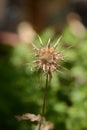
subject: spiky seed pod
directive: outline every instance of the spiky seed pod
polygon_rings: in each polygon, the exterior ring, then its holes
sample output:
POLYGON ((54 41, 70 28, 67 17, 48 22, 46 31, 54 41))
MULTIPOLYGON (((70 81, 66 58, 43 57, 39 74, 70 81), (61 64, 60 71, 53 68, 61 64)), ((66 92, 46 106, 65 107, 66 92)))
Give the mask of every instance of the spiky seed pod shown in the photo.
POLYGON ((56 49, 58 45, 61 38, 61 36, 54 45, 55 46, 51 47, 50 42, 51 41, 49 38, 47 45, 44 47, 43 43, 40 37, 41 36, 38 36, 41 46, 41 48, 37 48, 35 45, 35 44, 32 43, 33 47, 35 51, 34 50, 35 56, 35 61, 32 62, 35 63, 35 69, 37 70, 41 70, 45 72, 46 74, 46 85, 44 95, 42 108, 41 119, 40 121, 38 130, 42 129, 41 128, 42 123, 43 125, 43 119, 45 111, 46 99, 47 91, 49 80, 50 79, 51 81, 52 76, 52 72, 54 71, 58 71, 60 66, 59 64, 59 60, 60 61, 64 60, 64 56, 62 56, 62 51, 60 52, 56 52, 56 49))
POLYGON ((49 39, 47 44, 46 47, 44 47, 42 41, 40 37, 39 38, 41 46, 40 50, 39 48, 38 48, 33 44, 32 44, 35 50, 35 58, 36 58, 34 62, 36 65, 35 64, 35 69, 39 70, 40 69, 44 71, 44 72, 49 74, 49 76, 51 76, 53 71, 57 71, 58 70, 60 65, 59 64, 58 62, 64 60, 64 58, 61 53, 62 52, 56 52, 56 49, 58 45, 61 38, 61 36, 54 45, 52 48, 50 45, 50 39, 49 39))

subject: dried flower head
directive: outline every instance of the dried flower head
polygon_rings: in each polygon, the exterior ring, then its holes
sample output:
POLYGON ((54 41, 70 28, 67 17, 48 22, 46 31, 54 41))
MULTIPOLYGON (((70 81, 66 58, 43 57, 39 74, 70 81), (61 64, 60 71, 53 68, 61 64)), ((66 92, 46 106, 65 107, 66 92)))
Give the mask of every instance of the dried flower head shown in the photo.
POLYGON ((48 76, 52 76, 52 72, 55 71, 57 71, 59 69, 60 65, 58 63, 59 61, 64 60, 64 58, 61 53, 62 52, 56 52, 56 49, 61 38, 61 36, 54 45, 52 48, 50 45, 50 39, 49 39, 47 44, 45 48, 43 44, 43 43, 40 37, 38 36, 40 41, 41 47, 40 49, 35 46, 35 44, 32 44, 34 48, 35 52, 35 56, 36 58, 34 62, 32 62, 36 64, 35 69, 39 70, 40 69, 44 71, 46 73, 50 75, 48 76))

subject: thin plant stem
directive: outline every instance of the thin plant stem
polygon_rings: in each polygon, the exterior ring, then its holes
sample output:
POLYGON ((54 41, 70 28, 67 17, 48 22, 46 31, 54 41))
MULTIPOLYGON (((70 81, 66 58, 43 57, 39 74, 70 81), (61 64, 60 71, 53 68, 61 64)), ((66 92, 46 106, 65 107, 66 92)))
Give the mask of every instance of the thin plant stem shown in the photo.
POLYGON ((45 112, 46 101, 47 93, 48 84, 48 80, 49 76, 47 72, 46 79, 46 85, 44 93, 43 102, 42 108, 41 121, 40 121, 38 130, 42 129, 41 128, 42 122, 43 124, 43 119, 45 112))

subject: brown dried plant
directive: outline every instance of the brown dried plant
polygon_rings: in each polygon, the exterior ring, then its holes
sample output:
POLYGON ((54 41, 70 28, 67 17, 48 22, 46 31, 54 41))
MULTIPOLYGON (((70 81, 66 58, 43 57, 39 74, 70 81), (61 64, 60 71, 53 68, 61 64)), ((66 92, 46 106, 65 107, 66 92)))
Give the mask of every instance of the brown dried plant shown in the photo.
MULTIPOLYGON (((38 122, 38 124, 41 120, 41 116, 39 115, 37 115, 29 113, 26 113, 22 115, 18 115, 14 117, 19 121, 24 120, 29 120, 33 122, 38 122)), ((45 117, 42 125, 41 128, 41 130, 53 130, 54 126, 52 122, 49 122, 45 120, 45 117)), ((34 129, 33 127, 32 129, 34 129)))
POLYGON ((47 44, 45 48, 43 44, 43 43, 40 37, 38 36, 40 41, 41 47, 40 49, 35 46, 36 45, 32 43, 33 47, 35 51, 35 57, 36 57, 35 61, 32 62, 36 64, 35 69, 38 70, 42 70, 47 74, 48 74, 51 79, 52 77, 52 72, 54 71, 58 71, 60 66, 58 63, 59 61, 64 60, 64 57, 63 57, 61 52, 63 51, 59 52, 56 52, 56 49, 58 45, 61 38, 62 37, 59 38, 53 47, 50 46, 51 42, 50 41, 52 40, 49 39, 47 44))
POLYGON ((35 70, 43 70, 41 71, 45 72, 46 76, 46 85, 44 94, 44 98, 43 102, 42 111, 41 117, 42 117, 39 125, 39 129, 37 130, 41 130, 41 126, 43 123, 43 119, 45 111, 46 99, 48 85, 49 81, 52 77, 52 72, 57 71, 59 71, 59 67, 60 67, 59 61, 63 61, 64 60, 64 56, 62 56, 62 51, 60 52, 56 52, 56 49, 60 41, 61 37, 60 37, 54 45, 54 46, 51 47, 51 40, 49 39, 47 44, 44 48, 44 45, 40 37, 41 36, 38 36, 40 41, 41 47, 42 48, 38 48, 35 46, 36 45, 32 43, 33 47, 35 51, 35 60, 32 62, 35 63, 35 70))

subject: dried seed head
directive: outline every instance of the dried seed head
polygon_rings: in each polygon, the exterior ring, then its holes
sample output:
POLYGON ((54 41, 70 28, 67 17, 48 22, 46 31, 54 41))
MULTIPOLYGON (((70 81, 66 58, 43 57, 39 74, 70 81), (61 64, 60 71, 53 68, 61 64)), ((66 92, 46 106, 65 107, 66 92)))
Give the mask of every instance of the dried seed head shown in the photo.
MULTIPOLYGON (((49 74, 50 76, 53 71, 57 71, 58 70, 60 65, 58 63, 59 61, 64 60, 64 58, 61 53, 62 52, 56 52, 56 49, 61 38, 61 36, 57 41, 53 47, 50 47, 50 39, 49 39, 47 44, 46 47, 43 47, 43 45, 40 49, 38 48, 33 44, 33 46, 35 50, 35 56, 36 58, 34 62, 36 64, 35 69, 39 69, 38 70, 40 69, 44 71, 44 72, 49 74)), ((41 44, 43 44, 41 39, 39 36, 39 38, 41 42, 41 44)))

